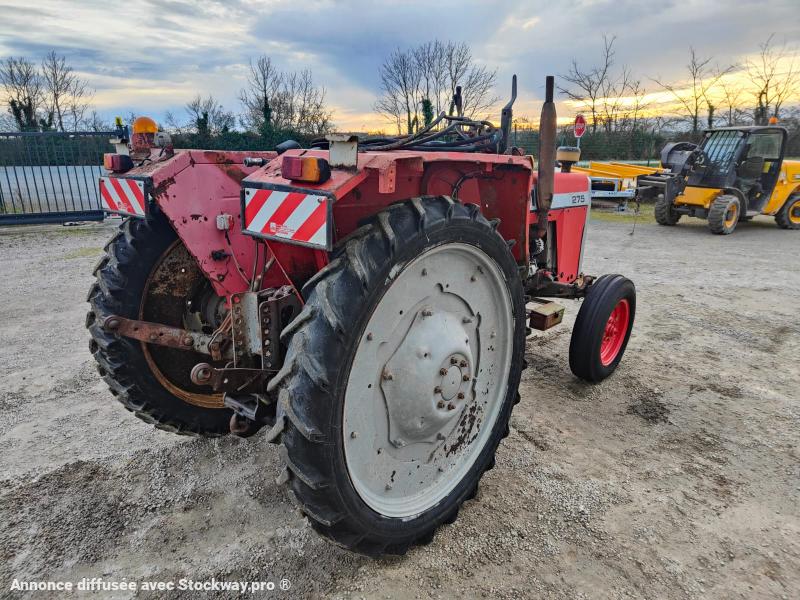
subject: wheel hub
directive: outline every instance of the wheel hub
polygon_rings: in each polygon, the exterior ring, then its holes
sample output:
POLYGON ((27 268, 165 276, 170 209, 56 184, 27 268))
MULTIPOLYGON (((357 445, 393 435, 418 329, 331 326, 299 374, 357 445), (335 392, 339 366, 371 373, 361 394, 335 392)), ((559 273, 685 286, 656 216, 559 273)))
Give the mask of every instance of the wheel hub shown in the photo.
POLYGON ((381 386, 388 412, 390 443, 399 448, 412 443, 436 443, 441 440, 443 432, 472 396, 471 365, 474 361, 469 344, 470 335, 474 336, 474 319, 470 316, 424 308, 418 311, 401 343, 384 367, 381 386))

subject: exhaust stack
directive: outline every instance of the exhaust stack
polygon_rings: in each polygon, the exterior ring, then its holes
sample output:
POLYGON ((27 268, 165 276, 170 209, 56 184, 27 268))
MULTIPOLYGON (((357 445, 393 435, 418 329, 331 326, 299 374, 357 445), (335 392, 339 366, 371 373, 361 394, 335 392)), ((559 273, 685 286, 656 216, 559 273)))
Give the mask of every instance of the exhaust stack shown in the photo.
POLYGON ((554 86, 554 76, 546 76, 546 98, 541 110, 539 134, 537 196, 537 202, 538 224, 536 236, 542 239, 546 236, 549 212, 552 202, 554 190, 556 123, 557 116, 553 100, 554 86))

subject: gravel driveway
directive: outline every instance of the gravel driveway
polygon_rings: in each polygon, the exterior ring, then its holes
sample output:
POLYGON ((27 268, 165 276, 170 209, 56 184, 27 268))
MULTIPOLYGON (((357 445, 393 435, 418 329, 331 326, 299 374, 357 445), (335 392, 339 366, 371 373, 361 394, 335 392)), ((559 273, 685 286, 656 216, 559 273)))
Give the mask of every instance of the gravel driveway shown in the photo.
MULTIPOLYGON (((433 543, 399 558, 372 560, 343 551, 318 538, 273 481, 280 469, 277 449, 262 439, 192 440, 160 432, 134 418, 115 402, 95 370, 83 324, 92 269, 114 225, 0 229, 0 366, 0 598, 23 597, 9 589, 13 579, 79 581, 82 577, 132 581, 287 580, 292 588, 262 594, 279 598, 797 598, 800 587, 800 323, 800 232, 778 230, 771 219, 759 218, 726 237, 712 236, 700 220, 669 229, 640 223, 632 237, 630 223, 593 221, 587 246, 586 272, 621 272, 635 281, 640 296, 636 324, 625 359, 614 377, 595 387, 572 378, 567 363, 570 329, 579 305, 568 301, 564 326, 529 338, 528 361, 509 437, 500 445, 496 468, 485 476, 477 498, 467 504, 454 524, 441 528, 433 543)), ((179 597, 232 597, 229 593, 196 591, 179 597)), ((86 594, 98 598, 129 598, 133 592, 86 594)), ((174 597, 163 592, 138 592, 137 598, 174 597)), ((79 594, 39 593, 35 597, 75 597, 79 594)))

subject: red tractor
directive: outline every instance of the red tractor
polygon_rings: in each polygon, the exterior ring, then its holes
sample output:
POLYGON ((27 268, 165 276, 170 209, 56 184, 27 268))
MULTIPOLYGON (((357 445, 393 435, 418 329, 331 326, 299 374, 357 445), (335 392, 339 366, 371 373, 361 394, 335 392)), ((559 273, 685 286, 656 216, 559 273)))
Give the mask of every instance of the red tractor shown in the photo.
POLYGON ((525 361, 525 342, 531 328, 545 329, 560 323, 564 309, 548 298, 584 298, 572 334, 569 361, 575 376, 596 383, 613 373, 626 349, 635 315, 635 286, 620 274, 594 278, 580 273, 590 201, 590 179, 578 173, 555 172, 555 114, 551 76, 542 113, 538 173, 532 157, 507 144, 517 80, 498 129, 489 122, 443 114, 417 133, 401 137, 360 140, 333 135, 304 149, 289 141, 270 153, 174 151, 149 122, 117 140, 119 153, 105 157, 110 174, 99 181, 107 211, 127 216, 96 269, 87 323, 99 372, 119 401, 136 415, 162 429, 182 434, 250 436, 265 427, 267 440, 280 444, 286 467, 281 476, 315 529, 341 546, 366 554, 403 553, 413 544, 430 542, 438 525, 454 521, 463 502, 473 497, 482 474, 493 466, 495 450, 506 433, 525 361))

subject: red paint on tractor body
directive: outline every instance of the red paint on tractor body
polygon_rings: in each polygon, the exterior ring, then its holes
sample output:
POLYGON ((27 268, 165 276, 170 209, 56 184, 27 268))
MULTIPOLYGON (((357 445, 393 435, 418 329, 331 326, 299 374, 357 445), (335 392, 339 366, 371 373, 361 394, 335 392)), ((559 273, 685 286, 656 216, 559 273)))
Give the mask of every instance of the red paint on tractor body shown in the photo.
MULTIPOLYGON (((286 179, 274 152, 247 152, 184 150, 164 158, 154 149, 150 161, 123 174, 109 174, 113 186, 115 179, 144 181, 144 205, 163 212, 218 294, 227 297, 246 290, 254 272, 259 274, 265 262, 274 259, 259 283, 259 289, 291 285, 297 290, 324 265, 334 244, 355 230, 364 219, 374 215, 394 203, 424 195, 448 195, 460 202, 476 204, 487 219, 499 219, 498 231, 511 245, 511 251, 520 267, 528 267, 530 230, 537 223, 531 196, 537 180, 533 157, 469 153, 404 151, 359 152, 356 168, 333 168, 329 179, 318 185, 286 179), (258 204, 248 211, 244 198, 268 201, 261 190, 281 191, 287 205, 276 206, 269 221, 265 220, 256 235, 264 239, 267 250, 256 257, 258 241, 244 230, 258 212, 258 204), (311 210, 303 204, 305 197, 324 198, 320 203, 325 209, 311 210), (266 159, 264 167, 245 167, 244 156, 266 159), (314 235, 323 225, 329 227, 326 236, 314 235), (219 229, 218 225, 232 222, 232 226, 219 229), (306 221, 296 215, 307 211, 306 221)), ((570 282, 578 278, 589 197, 589 180, 583 175, 556 172, 552 211, 549 216, 555 238, 557 263, 553 272, 558 281, 570 282)), ((289 150, 283 156, 330 158, 327 150, 289 150)))

